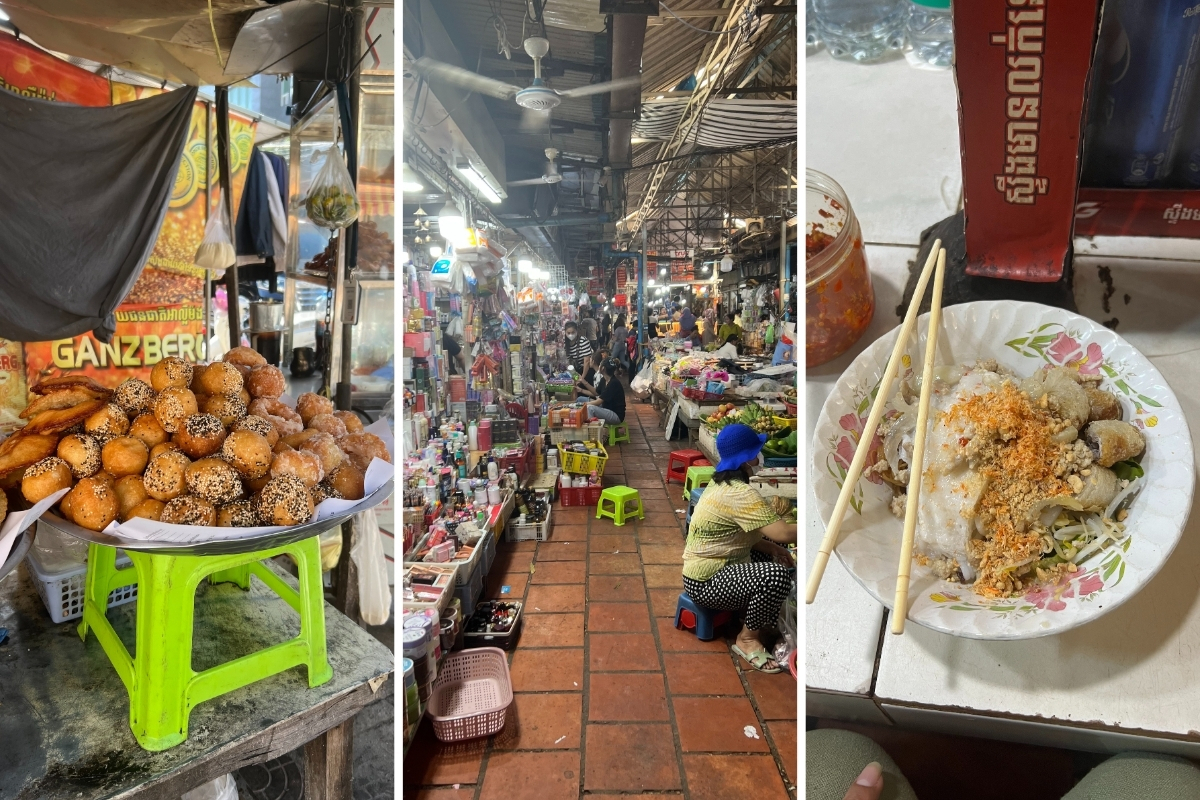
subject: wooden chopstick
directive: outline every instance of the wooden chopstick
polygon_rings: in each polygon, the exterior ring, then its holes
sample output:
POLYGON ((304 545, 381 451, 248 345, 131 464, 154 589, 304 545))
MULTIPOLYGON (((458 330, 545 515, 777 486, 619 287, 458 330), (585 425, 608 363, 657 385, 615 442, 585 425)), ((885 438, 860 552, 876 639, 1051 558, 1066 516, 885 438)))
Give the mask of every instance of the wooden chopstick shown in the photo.
POLYGON ((893 382, 897 374, 903 353, 915 325, 928 282, 942 249, 940 239, 934 242, 916 285, 890 357, 883 374, 875 401, 856 448, 855 455, 850 465, 809 576, 806 593, 806 603, 811 604, 814 600, 850 501, 862 472, 872 439, 884 412, 893 382))
POLYGON ((908 484, 903 535, 892 616, 892 634, 903 635, 907 613, 911 567, 921 487, 929 411, 940 324, 946 253, 943 248, 938 254, 932 294, 922 378, 913 448, 910 464, 910 479, 908 484))

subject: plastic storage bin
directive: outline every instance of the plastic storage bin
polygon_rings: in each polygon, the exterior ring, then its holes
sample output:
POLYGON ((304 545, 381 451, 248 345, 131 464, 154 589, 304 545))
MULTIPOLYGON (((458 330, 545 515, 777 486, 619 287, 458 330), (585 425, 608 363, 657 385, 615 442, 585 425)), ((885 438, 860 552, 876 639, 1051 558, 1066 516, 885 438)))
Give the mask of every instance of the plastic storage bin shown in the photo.
MULTIPOLYGON (((26 563, 36 580, 36 588, 54 623, 61 623, 82 617, 87 567, 86 562, 87 546, 81 541, 69 538, 39 522, 34 543, 26 557, 26 563)), ((108 604, 109 608, 135 601, 138 587, 134 584, 114 590, 110 593, 108 604)), ((128 567, 132 561, 119 551, 116 563, 117 568, 128 567)))
POLYGON ((509 521, 506 531, 506 541, 512 542, 534 540, 543 542, 547 539, 551 524, 551 512, 548 508, 546 518, 542 523, 519 524, 516 518, 509 521))
POLYGON ((490 572, 495 559, 497 546, 496 541, 496 536, 489 531, 485 537, 484 560, 482 564, 483 575, 486 577, 490 572))
POLYGON ((455 587, 454 596, 460 599, 463 608, 474 608, 476 603, 482 598, 484 579, 483 570, 477 567, 472 572, 466 582, 455 587))
MULTIPOLYGON (((458 565, 458 570, 455 582, 457 586, 462 586, 467 584, 472 580, 476 573, 482 574, 480 568, 486 559, 486 545, 483 547, 475 546, 470 558, 465 561, 459 561, 445 562, 458 565)), ((485 532, 485 538, 491 536, 485 532)))
POLYGON ((444 660, 429 700, 428 710, 437 738, 444 742, 456 742, 494 735, 504 728, 507 708, 511 705, 513 697, 510 675, 504 650, 489 647, 467 650, 449 655, 444 660))
POLYGON ((581 506, 597 506, 603 489, 602 485, 574 488, 559 488, 561 502, 564 507, 581 506))
POLYGON ((516 607, 516 613, 514 622, 508 631, 500 633, 488 632, 471 632, 466 630, 470 623, 469 619, 463 624, 464 632, 464 648, 493 647, 498 647, 508 651, 514 649, 518 641, 523 620, 523 604, 519 601, 500 600, 502 601, 489 601, 477 604, 476 613, 483 609, 490 609, 496 602, 516 607))
POLYGON ((562 470, 569 473, 587 475, 593 472, 598 476, 602 476, 608 459, 608 454, 603 445, 594 441, 586 443, 589 448, 599 450, 599 456, 568 451, 565 447, 559 445, 559 456, 560 466, 562 470))

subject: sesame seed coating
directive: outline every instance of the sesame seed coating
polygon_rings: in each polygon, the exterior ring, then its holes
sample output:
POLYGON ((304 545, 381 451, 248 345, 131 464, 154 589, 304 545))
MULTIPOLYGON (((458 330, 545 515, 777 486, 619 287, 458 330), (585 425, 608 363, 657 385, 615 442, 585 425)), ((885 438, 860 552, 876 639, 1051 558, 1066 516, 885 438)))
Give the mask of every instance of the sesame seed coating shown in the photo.
POLYGON ((216 458, 206 458, 189 465, 185 474, 186 483, 189 491, 215 504, 227 503, 239 499, 242 494, 242 483, 237 471, 223 460, 216 458))
POLYGON ((213 526, 216 519, 216 512, 214 506, 206 500, 200 497, 192 495, 183 495, 168 502, 162 512, 161 521, 172 524, 203 526, 213 526))
POLYGON ((69 468, 69 464, 62 459, 55 456, 50 456, 35 463, 25 470, 24 477, 29 478, 34 478, 39 477, 52 471, 61 466, 65 466, 69 468))
POLYGON ((132 378, 126 380, 117 387, 113 396, 113 402, 131 417, 151 409, 157 394, 150 385, 137 378, 132 378))
POLYGON ((300 479, 290 475, 281 475, 270 480, 258 496, 257 508, 260 519, 267 525, 297 525, 308 521, 313 512, 312 499, 306 486, 300 479))

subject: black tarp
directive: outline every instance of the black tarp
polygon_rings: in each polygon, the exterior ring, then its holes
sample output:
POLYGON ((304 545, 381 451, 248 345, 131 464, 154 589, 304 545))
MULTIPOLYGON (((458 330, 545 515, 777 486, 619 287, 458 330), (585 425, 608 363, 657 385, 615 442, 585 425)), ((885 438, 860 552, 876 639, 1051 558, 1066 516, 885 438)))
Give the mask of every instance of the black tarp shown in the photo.
POLYGON ((0 90, 0 337, 27 342, 66 339, 92 330, 98 338, 107 342, 116 330, 113 312, 134 285, 152 251, 171 197, 190 124, 197 89, 187 87, 154 97, 112 107, 84 107, 25 98, 0 90))

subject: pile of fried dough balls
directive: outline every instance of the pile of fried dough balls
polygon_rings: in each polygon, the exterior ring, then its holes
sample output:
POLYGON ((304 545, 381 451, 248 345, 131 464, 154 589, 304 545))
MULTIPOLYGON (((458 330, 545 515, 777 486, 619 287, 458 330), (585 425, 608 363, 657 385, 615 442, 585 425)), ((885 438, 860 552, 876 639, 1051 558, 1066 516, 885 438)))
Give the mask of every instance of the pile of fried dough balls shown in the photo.
POLYGON ((368 432, 354 412, 336 411, 331 400, 312 393, 301 394, 294 410, 279 400, 285 389, 284 374, 251 348, 239 347, 227 353, 222 361, 199 366, 171 356, 154 365, 149 383, 132 378, 110 391, 86 376, 67 375, 42 381, 31 390, 34 398, 22 415, 30 423, 0 445, 0 480, 20 473, 20 491, 33 504, 64 488, 71 488, 60 503, 62 516, 82 527, 99 532, 115 521, 143 518, 175 524, 224 527, 291 526, 308 522, 319 502, 329 498, 363 499, 365 471, 374 458, 391 461, 383 440, 368 432))

